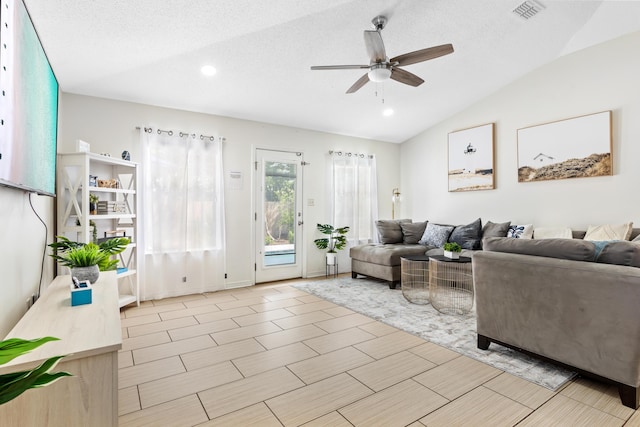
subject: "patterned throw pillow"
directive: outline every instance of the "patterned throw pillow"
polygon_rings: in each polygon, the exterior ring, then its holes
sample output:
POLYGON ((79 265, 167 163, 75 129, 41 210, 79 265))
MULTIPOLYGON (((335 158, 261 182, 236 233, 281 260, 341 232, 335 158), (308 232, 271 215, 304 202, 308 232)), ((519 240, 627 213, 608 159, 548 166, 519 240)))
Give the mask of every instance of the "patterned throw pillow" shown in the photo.
POLYGON ((449 238, 448 241, 453 243, 457 243, 464 249, 474 250, 479 248, 480 244, 482 228, 481 219, 479 218, 475 221, 466 225, 456 226, 449 238))
POLYGON ((507 237, 511 238, 528 239, 532 239, 533 235, 533 224, 527 224, 525 225, 511 225, 507 234, 507 237))
POLYGON ((444 246, 448 239, 451 233, 454 229, 454 226, 436 224, 429 222, 426 227, 423 235, 419 242, 422 245, 438 247, 439 248, 444 246))

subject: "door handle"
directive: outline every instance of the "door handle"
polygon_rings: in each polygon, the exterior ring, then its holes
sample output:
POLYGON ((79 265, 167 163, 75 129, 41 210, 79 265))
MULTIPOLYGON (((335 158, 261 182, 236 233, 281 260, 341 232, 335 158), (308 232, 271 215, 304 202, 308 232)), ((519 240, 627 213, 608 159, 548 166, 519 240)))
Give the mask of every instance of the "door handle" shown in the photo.
POLYGON ((299 225, 297 226, 299 226, 303 225, 303 221, 299 220, 297 224, 299 225))

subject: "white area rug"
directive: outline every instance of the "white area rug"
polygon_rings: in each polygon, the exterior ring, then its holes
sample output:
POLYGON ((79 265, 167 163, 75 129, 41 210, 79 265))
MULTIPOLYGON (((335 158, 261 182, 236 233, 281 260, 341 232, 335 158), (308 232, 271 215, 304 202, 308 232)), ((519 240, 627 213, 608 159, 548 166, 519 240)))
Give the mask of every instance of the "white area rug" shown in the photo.
POLYGON ((305 291, 420 337, 514 375, 554 391, 575 375, 574 373, 491 342, 488 351, 477 349, 475 309, 467 315, 453 315, 441 314, 430 305, 418 305, 410 303, 404 298, 400 290, 390 290, 386 283, 365 279, 340 278, 293 285, 299 289, 305 291))

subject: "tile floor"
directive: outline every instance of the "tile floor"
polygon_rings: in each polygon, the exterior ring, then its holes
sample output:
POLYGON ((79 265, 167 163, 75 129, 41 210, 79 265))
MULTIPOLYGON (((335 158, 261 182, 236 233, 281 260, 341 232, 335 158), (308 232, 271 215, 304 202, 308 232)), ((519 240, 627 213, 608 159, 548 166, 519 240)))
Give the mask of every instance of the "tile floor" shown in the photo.
POLYGON ((622 406, 615 387, 582 379, 575 380, 556 393, 292 287, 294 280, 247 288, 152 301, 122 311, 123 347, 119 354, 119 409, 121 426, 409 426, 640 426, 640 412, 622 406))

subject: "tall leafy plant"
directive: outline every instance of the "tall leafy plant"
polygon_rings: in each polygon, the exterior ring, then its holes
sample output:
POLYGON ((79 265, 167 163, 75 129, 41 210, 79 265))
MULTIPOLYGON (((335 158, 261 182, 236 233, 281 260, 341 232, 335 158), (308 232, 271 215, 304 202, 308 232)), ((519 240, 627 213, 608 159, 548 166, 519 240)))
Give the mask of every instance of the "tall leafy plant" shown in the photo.
POLYGON ((345 248, 347 242, 346 235, 350 228, 348 226, 337 228, 329 224, 317 224, 317 229, 322 233, 329 236, 325 238, 315 239, 314 242, 318 249, 328 249, 328 253, 334 253, 345 248))
MULTIPOLYGON (((30 389, 43 387, 65 376, 71 376, 71 374, 63 371, 52 373, 50 372, 55 366, 64 356, 56 356, 50 358, 34 369, 0 375, 0 405, 8 402, 14 399, 26 391, 30 389)), ((58 338, 52 337, 45 337, 32 340, 27 340, 16 338, 0 341, 0 365, 5 364, 14 359, 48 342, 58 340, 58 338)))

